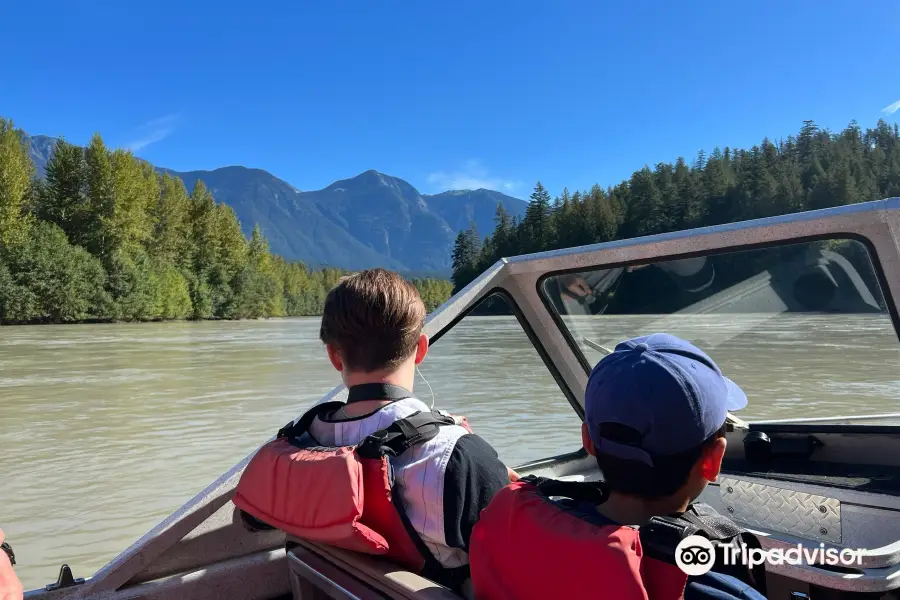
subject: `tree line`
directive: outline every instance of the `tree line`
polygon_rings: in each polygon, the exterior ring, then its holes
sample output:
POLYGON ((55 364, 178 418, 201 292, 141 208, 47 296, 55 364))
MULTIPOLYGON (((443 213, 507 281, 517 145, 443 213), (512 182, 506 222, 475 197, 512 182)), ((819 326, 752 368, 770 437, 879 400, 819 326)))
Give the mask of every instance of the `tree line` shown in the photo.
POLYGON ((661 163, 635 171, 629 179, 611 187, 594 186, 589 190, 571 192, 567 189, 554 199, 538 181, 522 220, 513 218, 498 204, 493 232, 483 238, 474 225, 457 236, 452 255, 454 292, 461 289, 497 260, 507 256, 610 241, 856 203, 900 195, 900 133, 896 124, 890 126, 882 119, 876 127, 863 132, 855 120, 839 134, 818 128, 813 121, 805 121, 798 134, 776 142, 767 139, 749 149, 716 148, 708 155, 701 151, 691 165, 682 157, 671 163, 661 163))
MULTIPOLYGON (((200 180, 189 194, 180 178, 161 173, 126 150, 107 148, 98 133, 86 148, 58 140, 42 179, 35 177, 35 168, 22 132, 0 117, 0 324, 100 321, 146 321, 176 319, 237 319, 320 314, 326 293, 347 272, 333 268, 314 269, 272 254, 260 228, 255 226, 249 239, 244 234, 233 208, 216 200, 200 180)), ((413 278, 430 312, 450 297, 452 283, 435 279, 413 278)))

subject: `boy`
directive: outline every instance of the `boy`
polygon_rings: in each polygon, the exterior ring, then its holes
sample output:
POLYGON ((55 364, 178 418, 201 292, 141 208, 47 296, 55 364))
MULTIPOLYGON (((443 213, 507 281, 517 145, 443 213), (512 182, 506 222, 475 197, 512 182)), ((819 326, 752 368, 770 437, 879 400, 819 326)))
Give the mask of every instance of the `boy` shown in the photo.
MULTIPOLYGON (((415 367, 424 360, 428 350, 428 337, 422 333, 426 309, 415 287, 397 274, 381 269, 372 269, 346 277, 328 295, 325 302, 320 332, 330 362, 340 374, 348 392, 348 402, 332 414, 316 418, 309 427, 310 434, 323 446, 343 446, 359 444, 368 436, 413 413, 431 411, 430 407, 412 395, 415 367)), ((444 571, 444 583, 458 589, 468 577, 468 545, 474 523, 495 494, 515 477, 499 459, 495 450, 481 438, 459 425, 443 426, 433 439, 413 447, 391 461, 395 480, 411 524, 444 571)))
POLYGON ((691 580, 674 565, 651 557, 634 527, 646 525, 652 518, 683 513, 720 471, 726 447, 725 432, 727 413, 745 407, 746 396, 705 353, 688 342, 664 333, 624 341, 594 367, 585 390, 585 420, 582 427, 584 448, 596 458, 605 483, 585 484, 532 480, 515 483, 502 490, 484 513, 472 536, 472 576, 478 600, 494 600, 542 598, 547 594, 560 598, 594 597, 601 586, 609 598, 670 599, 697 597, 761 599, 758 591, 733 577, 710 573, 702 579, 691 580), (569 498, 561 501, 552 501, 551 496, 569 498))

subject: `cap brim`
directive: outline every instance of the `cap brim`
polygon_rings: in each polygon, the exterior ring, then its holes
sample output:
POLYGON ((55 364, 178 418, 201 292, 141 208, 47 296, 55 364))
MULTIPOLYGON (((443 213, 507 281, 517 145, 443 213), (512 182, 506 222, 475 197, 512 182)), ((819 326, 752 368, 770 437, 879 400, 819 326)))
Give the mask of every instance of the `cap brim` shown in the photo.
POLYGON ((741 410, 747 406, 748 400, 744 391, 734 382, 726 377, 723 377, 726 383, 728 395, 726 401, 726 407, 729 412, 741 410))

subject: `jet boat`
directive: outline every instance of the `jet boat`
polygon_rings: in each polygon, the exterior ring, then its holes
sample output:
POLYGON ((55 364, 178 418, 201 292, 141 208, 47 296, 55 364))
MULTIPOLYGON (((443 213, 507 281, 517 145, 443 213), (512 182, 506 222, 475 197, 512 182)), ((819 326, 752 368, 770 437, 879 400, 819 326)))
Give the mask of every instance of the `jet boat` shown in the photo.
MULTIPOLYGON (((883 320, 880 331, 898 351, 900 279, 900 197, 766 219, 501 259, 429 316, 425 329, 435 347, 463 318, 474 318, 492 299, 506 302, 560 388, 560 397, 580 418, 583 414, 583 394, 591 366, 630 331, 614 336, 600 326, 610 314, 643 314, 639 332, 668 331, 691 339, 712 353, 736 334, 718 330, 715 323, 739 317, 748 336, 762 323, 783 314, 870 314, 883 320), (571 294, 566 283, 576 276, 594 287, 589 299, 571 294)), ((789 548, 799 544, 813 548, 862 550, 856 565, 849 567, 810 561, 799 564, 766 565, 769 598, 887 598, 900 586, 900 413, 759 421, 730 418, 725 468, 718 481, 708 487, 700 499, 757 534, 765 548, 789 548)), ((231 497, 249 456, 95 573, 81 580, 63 566, 58 581, 25 596, 37 600, 96 600, 215 599, 268 600, 281 598, 400 599, 458 598, 452 591, 376 558, 286 537, 281 531, 256 529, 232 504, 231 497)), ((581 447, 559 448, 559 454, 514 467, 519 473, 577 480, 598 478, 596 463, 581 447)), ((341 400, 346 390, 337 387, 320 401, 341 400)))

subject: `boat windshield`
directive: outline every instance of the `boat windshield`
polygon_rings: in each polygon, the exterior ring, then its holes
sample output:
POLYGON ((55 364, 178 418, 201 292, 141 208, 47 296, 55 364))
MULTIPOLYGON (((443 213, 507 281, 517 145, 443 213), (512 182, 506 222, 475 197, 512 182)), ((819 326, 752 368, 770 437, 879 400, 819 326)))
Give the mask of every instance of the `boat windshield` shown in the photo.
POLYGON ((540 289, 588 369, 625 338, 665 331, 691 341, 704 350, 748 393, 749 406, 737 416, 749 421, 796 417, 800 409, 805 418, 900 413, 900 346, 867 245, 857 240, 844 239, 810 242, 644 264, 601 268, 552 274, 541 279, 540 289))

